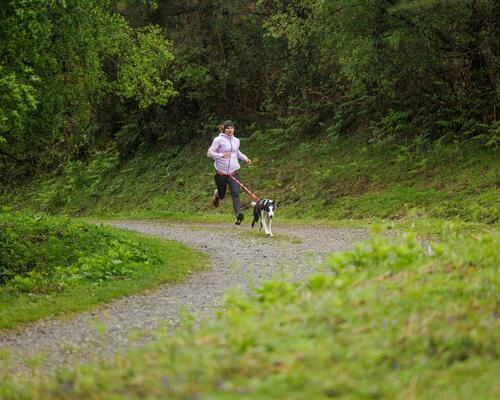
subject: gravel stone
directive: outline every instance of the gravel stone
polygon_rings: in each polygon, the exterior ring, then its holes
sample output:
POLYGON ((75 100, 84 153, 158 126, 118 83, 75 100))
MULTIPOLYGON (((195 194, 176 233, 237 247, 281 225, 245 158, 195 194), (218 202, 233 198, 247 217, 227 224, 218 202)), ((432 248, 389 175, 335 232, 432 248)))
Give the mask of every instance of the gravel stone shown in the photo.
POLYGON ((47 318, 25 326, 18 330, 0 333, 0 349, 10 352, 9 367, 10 373, 25 375, 48 373, 59 367, 70 367, 76 363, 85 363, 110 357, 132 346, 139 346, 154 338, 154 331, 165 325, 170 333, 186 313, 194 315, 196 322, 214 314, 214 310, 220 306, 224 293, 231 289, 246 292, 275 276, 282 276, 289 280, 300 280, 317 269, 329 253, 349 250, 357 242, 367 238, 366 231, 358 229, 335 229, 317 226, 281 226, 278 219, 273 227, 274 237, 267 237, 246 225, 175 223, 160 221, 111 221, 109 225, 180 242, 209 256, 209 269, 190 274, 181 283, 167 284, 146 293, 127 296, 69 318, 47 318), (42 361, 37 364, 32 361, 41 357, 42 361))

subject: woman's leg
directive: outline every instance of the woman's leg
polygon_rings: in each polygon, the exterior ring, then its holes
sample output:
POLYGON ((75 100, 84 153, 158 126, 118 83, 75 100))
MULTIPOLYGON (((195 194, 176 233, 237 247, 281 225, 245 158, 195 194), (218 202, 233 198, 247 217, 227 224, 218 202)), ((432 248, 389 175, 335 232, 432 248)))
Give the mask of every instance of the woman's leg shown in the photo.
MULTIPOLYGON (((240 185, 233 180, 234 179, 229 178, 227 182, 229 186, 233 203, 233 208, 236 215, 242 214, 241 213, 241 208, 239 194, 240 185)), ((234 176, 239 182, 240 178, 239 174, 234 174, 233 176, 234 176)))
POLYGON ((217 189, 216 197, 221 200, 224 199, 226 193, 226 189, 229 177, 224 175, 215 174, 215 181, 217 189))

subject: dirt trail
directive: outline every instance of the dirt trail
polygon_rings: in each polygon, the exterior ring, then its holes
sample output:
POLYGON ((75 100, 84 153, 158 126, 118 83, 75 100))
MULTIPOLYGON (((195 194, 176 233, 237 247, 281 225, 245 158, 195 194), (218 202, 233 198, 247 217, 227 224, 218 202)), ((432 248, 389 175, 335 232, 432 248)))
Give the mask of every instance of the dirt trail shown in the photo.
POLYGON ((7 349, 11 352, 10 369, 14 372, 28 372, 25 361, 40 353, 44 361, 33 370, 50 371, 57 367, 90 361, 103 356, 108 357, 133 345, 138 345, 142 342, 130 339, 137 330, 147 333, 154 331, 160 324, 175 325, 179 319, 179 313, 183 310, 191 312, 199 319, 213 314, 214 308, 220 305, 224 292, 231 288, 246 291, 277 274, 285 273, 288 279, 300 279, 314 271, 328 253, 349 250, 354 243, 366 238, 366 231, 351 229, 334 229, 312 226, 280 226, 278 220, 273 229, 275 238, 257 235, 246 224, 242 226, 162 222, 158 221, 113 221, 109 225, 129 229, 153 236, 175 240, 209 255, 210 268, 191 275, 183 282, 163 286, 146 294, 128 296, 67 319, 45 319, 30 325, 19 331, 0 334, 0 349, 7 349))

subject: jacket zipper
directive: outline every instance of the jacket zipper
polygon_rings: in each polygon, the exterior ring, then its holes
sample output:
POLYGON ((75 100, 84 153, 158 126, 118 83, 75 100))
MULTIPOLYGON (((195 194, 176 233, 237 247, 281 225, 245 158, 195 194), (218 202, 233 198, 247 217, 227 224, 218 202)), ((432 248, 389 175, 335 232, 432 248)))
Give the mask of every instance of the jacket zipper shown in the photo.
POLYGON ((232 137, 229 137, 230 141, 230 156, 228 164, 228 172, 227 170, 228 175, 230 174, 229 171, 230 171, 230 167, 232 154, 232 137))

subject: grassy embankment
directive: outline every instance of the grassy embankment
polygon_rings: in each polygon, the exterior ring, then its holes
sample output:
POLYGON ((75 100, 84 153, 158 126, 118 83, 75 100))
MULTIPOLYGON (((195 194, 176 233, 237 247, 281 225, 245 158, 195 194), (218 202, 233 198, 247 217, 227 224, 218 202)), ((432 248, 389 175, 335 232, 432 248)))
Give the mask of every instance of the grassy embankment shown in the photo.
POLYGON ((192 271, 202 268, 205 263, 201 255, 177 243, 145 237, 134 233, 78 222, 73 222, 66 218, 49 217, 39 214, 14 214, 0 211, 0 330, 19 326, 23 323, 44 317, 65 315, 84 310, 119 297, 179 279, 192 271))
POLYGON ((248 299, 235 294, 228 297, 225 310, 216 320, 205 323, 200 329, 191 329, 189 321, 174 335, 159 334, 159 341, 142 349, 122 355, 112 362, 78 368, 73 372, 59 371, 55 377, 40 376, 27 382, 14 382, 6 375, 3 379, 0 394, 4 399, 139 399, 144 398, 195 399, 312 399, 345 398, 492 399, 500 396, 500 388, 497 377, 500 366, 499 339, 499 288, 500 242, 498 235, 486 235, 473 239, 453 238, 448 245, 436 246, 434 255, 426 255, 411 238, 399 244, 385 242, 379 238, 348 253, 332 256, 328 264, 334 274, 313 276, 303 283, 293 284, 276 281, 267 283, 248 299))
MULTIPOLYGON (((280 203, 279 221, 309 222, 314 221, 332 225, 338 224, 360 226, 388 218, 401 228, 429 234, 442 232, 444 221, 450 221, 472 230, 488 230, 497 224, 500 213, 498 204, 500 175, 498 168, 498 151, 482 149, 471 144, 417 143, 376 142, 365 143, 358 139, 332 141, 325 139, 295 143, 263 141, 257 133, 249 139, 242 139, 242 150, 253 159, 254 165, 242 167, 243 181, 259 195, 272 197, 280 203)), ((183 147, 148 153, 122 164, 113 151, 98 155, 88 165, 80 162, 71 163, 63 170, 19 188, 10 189, 4 198, 4 203, 18 207, 27 207, 52 213, 85 216, 160 218, 203 221, 232 221, 230 201, 226 201, 218 211, 211 208, 210 198, 213 188, 212 163, 206 156, 206 147, 183 147)), ((248 218, 250 211, 250 198, 245 194, 241 194, 248 218)))

